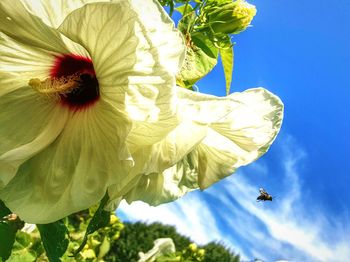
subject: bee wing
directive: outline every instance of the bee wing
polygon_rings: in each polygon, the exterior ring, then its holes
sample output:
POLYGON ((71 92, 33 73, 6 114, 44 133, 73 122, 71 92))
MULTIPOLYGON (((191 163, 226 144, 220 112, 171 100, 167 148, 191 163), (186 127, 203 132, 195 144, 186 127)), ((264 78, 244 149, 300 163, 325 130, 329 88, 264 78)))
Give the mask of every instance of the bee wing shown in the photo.
POLYGON ((262 194, 266 193, 266 192, 263 188, 259 188, 259 192, 262 194))

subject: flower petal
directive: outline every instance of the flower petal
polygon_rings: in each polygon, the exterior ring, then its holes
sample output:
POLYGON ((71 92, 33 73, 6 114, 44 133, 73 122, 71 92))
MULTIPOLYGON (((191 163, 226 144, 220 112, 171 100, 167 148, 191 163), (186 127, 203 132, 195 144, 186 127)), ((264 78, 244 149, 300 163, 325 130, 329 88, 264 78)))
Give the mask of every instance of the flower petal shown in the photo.
POLYGON ((0 3, 0 31, 4 33, 8 36, 21 43, 53 52, 59 54, 68 52, 66 46, 61 39, 60 33, 54 29, 48 26, 38 17, 28 12, 28 11, 20 0, 2 0, 0 3))
POLYGON ((59 0, 61 1, 53 0, 37 0, 33 1, 27 0, 20 0, 30 12, 39 17, 43 20, 43 22, 50 26, 57 29, 69 13, 83 6, 84 4, 92 2, 103 2, 103 0, 59 0))
POLYGON ((148 175, 143 175, 140 179, 135 187, 127 193, 124 197, 129 204, 133 201, 140 200, 155 206, 164 203, 176 200, 189 192, 198 188, 198 182, 197 184, 198 175, 190 164, 191 160, 186 157, 186 161, 180 161, 172 167, 165 170, 161 173, 152 173, 148 175))
MULTIPOLYGON (((191 152, 198 143, 205 137, 207 130, 206 125, 197 124, 192 122, 184 121, 173 130, 167 134, 164 139, 153 145, 141 148, 132 154, 135 165, 128 175, 135 179, 121 190, 115 186, 111 186, 108 190, 111 202, 109 204, 109 210, 115 208, 123 195, 128 195, 126 198, 130 201, 136 200, 143 197, 149 199, 146 202, 155 204, 160 199, 153 199, 153 196, 158 195, 162 192, 163 202, 170 198, 172 200, 181 196, 188 191, 186 184, 180 189, 177 187, 181 180, 183 182, 189 179, 188 171, 182 170, 187 176, 182 177, 182 174, 174 172, 175 169, 188 169, 188 163, 181 161, 184 157, 191 152), (188 135, 189 131, 192 135, 188 135)), ((143 136, 146 138, 151 135, 147 133, 143 136)), ((197 174, 194 180, 197 181, 197 174)))
MULTIPOLYGON (((26 9, 20 1, 16 1, 9 3, 7 0, 0 3, 0 14, 3 14, 0 18, 0 96, 16 89, 22 86, 27 85, 29 80, 34 78, 45 79, 49 77, 50 71, 54 64, 55 56, 61 53, 74 52, 81 55, 86 56, 87 52, 82 47, 65 37, 56 30, 48 26, 26 9)), ((32 1, 33 4, 37 1, 32 1)))
POLYGON ((72 213, 87 208, 96 203, 101 199, 110 185, 118 185, 120 190, 134 178, 128 175, 133 162, 125 146, 124 140, 131 125, 124 119, 119 117, 114 110, 106 103, 100 100, 94 106, 83 110, 72 112, 66 125, 60 136, 47 148, 21 165, 16 175, 5 188, 0 191, 0 197, 12 211, 19 215, 24 221, 32 223, 47 223, 55 221, 72 213))
POLYGON ((130 135, 130 146, 136 146, 149 145, 159 140, 176 125, 177 121, 173 118, 175 107, 173 99, 175 93, 174 86, 175 82, 174 65, 180 63, 179 58, 183 56, 184 46, 179 32, 175 31, 172 23, 155 1, 145 0, 141 3, 123 0, 115 3, 105 3, 89 4, 72 12, 59 28, 61 32, 74 41, 82 45, 89 53, 92 59, 101 90, 101 97, 111 104, 118 103, 120 109, 126 113, 130 119, 134 120, 133 131, 130 135), (145 130, 152 130, 153 134, 149 139, 141 139, 145 130), (140 6, 148 9, 147 20, 142 13, 140 6), (158 38, 161 33, 163 38, 158 38), (164 55, 165 51, 170 55, 164 55))
MULTIPOLYGON (((133 8, 137 13, 144 26, 153 42, 158 42, 158 51, 166 63, 162 64, 175 74, 177 74, 180 68, 184 58, 184 42, 182 38, 181 33, 175 30, 173 22, 165 11, 156 0, 131 0, 130 2, 133 8)), ((63 0, 59 1, 55 0, 38 0, 34 1, 22 0, 22 2, 30 12, 41 18, 45 24, 57 29, 63 22, 66 17, 73 11, 84 6, 86 4, 101 2, 108 2, 117 3, 121 1, 115 0, 63 0)))
POLYGON ((184 121, 173 130, 167 134, 167 136, 162 140, 146 149, 141 150, 141 152, 136 152, 135 155, 139 154, 139 153, 143 154, 143 162, 145 163, 142 172, 146 175, 153 173, 161 173, 165 170, 173 166, 182 159, 194 149, 205 137, 208 129, 206 125, 194 123, 195 122, 184 121))
POLYGON ((231 113, 210 125, 210 129, 207 136, 202 142, 198 148, 198 181, 201 189, 205 189, 214 183, 231 174, 239 167, 251 163, 267 152, 270 146, 276 137, 281 127, 283 116, 283 104, 279 98, 263 88, 256 88, 247 90, 241 93, 233 93, 228 97, 232 102, 233 109, 231 113))
MULTIPOLYGON (((193 123, 207 124, 204 139, 197 140, 193 149, 173 166, 162 172, 157 172, 143 175, 135 188, 131 189, 124 197, 128 202, 141 200, 153 205, 157 205, 166 202, 172 201, 197 188, 205 189, 212 184, 231 174, 239 167, 250 163, 265 153, 275 138, 280 129, 283 117, 283 105, 279 98, 262 88, 256 88, 240 93, 236 93, 224 98, 220 98, 208 95, 195 93, 182 89, 178 89, 179 107, 183 116, 187 121, 192 118, 193 123)), ((197 134, 194 129, 189 128, 187 133, 179 136, 175 143, 180 143, 176 146, 181 145, 183 139, 188 141, 196 139, 197 134)), ((157 155, 157 149, 152 153, 157 155)))
POLYGON ((150 41, 157 47, 158 55, 161 58, 160 62, 167 70, 175 75, 180 71, 185 55, 185 47, 184 40, 181 33, 174 28, 174 23, 157 0, 132 0, 131 2, 133 7, 137 13, 140 21, 142 21, 144 28, 143 30, 147 31, 150 41))
POLYGON ((42 150, 55 140, 62 130, 67 119, 67 115, 66 111, 52 103, 32 90, 30 87, 26 86, 0 97, 0 127, 0 139, 1 143, 0 152, 0 189, 6 185, 13 177, 16 173, 19 165, 42 150))
POLYGON ((85 47, 89 52, 94 62, 95 69, 97 74, 103 82, 107 77, 106 81, 110 83, 109 78, 117 79, 116 75, 125 76, 116 83, 122 83, 126 80, 133 82, 130 78, 134 77, 135 84, 144 83, 144 74, 153 75, 155 79, 147 78, 146 83, 160 81, 159 77, 166 67, 166 73, 170 73, 174 77, 183 59, 185 50, 184 42, 180 32, 174 29, 174 24, 162 8, 156 1, 148 0, 134 0, 132 1, 122 0, 115 3, 99 3, 86 5, 74 11, 68 16, 59 29, 64 34, 71 39, 85 47), (137 46, 136 57, 134 50, 137 46), (113 42, 113 46, 108 44, 113 42))
POLYGON ((29 80, 33 78, 39 78, 44 79, 48 77, 50 68, 53 65, 54 57, 50 52, 21 43, 11 38, 0 32, 0 97, 5 94, 23 86, 27 85, 29 80))

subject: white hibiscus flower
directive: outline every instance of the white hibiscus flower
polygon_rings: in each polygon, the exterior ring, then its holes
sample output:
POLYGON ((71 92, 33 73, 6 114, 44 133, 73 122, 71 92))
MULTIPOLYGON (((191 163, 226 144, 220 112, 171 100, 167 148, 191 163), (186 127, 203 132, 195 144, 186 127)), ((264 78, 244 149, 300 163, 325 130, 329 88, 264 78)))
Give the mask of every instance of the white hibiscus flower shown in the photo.
POLYGON ((127 145, 127 138, 139 146, 155 143, 164 137, 178 122, 175 114, 175 83, 174 76, 183 57, 184 49, 183 41, 178 32, 173 29, 173 24, 156 1, 135 0, 92 3, 95 1, 36 1, 5 0, 0 2, 0 49, 1 55, 0 74, 0 142, 0 197, 10 209, 27 222, 40 223, 52 222, 73 212, 89 207, 101 199, 110 185, 116 185, 116 190, 121 190, 132 181, 134 173, 129 170, 135 165, 132 154, 135 147, 127 145))
POLYGON ((217 98, 192 92, 175 87, 175 76, 183 59, 185 47, 181 36, 174 28, 171 20, 155 0, 113 0, 109 1, 93 0, 1 0, 0 8, 0 197, 10 209, 28 223, 49 223, 97 203, 107 190, 112 201, 109 206, 113 207, 118 199, 125 198, 130 201, 138 199, 154 204, 170 201, 197 187, 204 188, 230 174, 238 167, 254 160, 266 151, 280 129, 283 107, 279 99, 263 89, 254 89, 224 98, 217 98))

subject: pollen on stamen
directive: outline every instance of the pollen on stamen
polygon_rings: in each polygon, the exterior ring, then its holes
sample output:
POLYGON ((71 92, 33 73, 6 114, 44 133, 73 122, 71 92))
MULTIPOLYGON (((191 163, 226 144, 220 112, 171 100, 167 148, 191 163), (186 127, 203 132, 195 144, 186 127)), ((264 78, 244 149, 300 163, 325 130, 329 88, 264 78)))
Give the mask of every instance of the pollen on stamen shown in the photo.
POLYGON ((62 97, 66 97, 67 96, 75 89, 79 87, 80 82, 80 75, 76 74, 74 74, 67 77, 53 78, 48 78, 43 81, 37 78, 31 79, 28 84, 35 90, 40 93, 46 95, 48 98, 53 99, 57 101, 60 101, 62 97))

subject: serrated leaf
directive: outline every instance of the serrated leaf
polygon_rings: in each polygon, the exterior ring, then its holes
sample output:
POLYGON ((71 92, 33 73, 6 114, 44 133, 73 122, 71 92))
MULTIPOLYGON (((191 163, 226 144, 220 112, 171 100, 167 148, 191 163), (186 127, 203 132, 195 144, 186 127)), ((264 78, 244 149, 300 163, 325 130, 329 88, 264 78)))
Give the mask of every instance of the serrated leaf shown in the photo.
POLYGON ((68 235, 68 231, 63 221, 61 220, 48 224, 37 224, 37 227, 40 233, 41 239, 46 252, 46 254, 50 261, 53 262, 61 261, 60 259, 67 249, 69 242, 68 235))
POLYGON ((93 233, 99 229, 108 225, 110 221, 110 212, 106 211, 103 209, 107 202, 109 198, 107 192, 101 201, 99 206, 89 223, 85 234, 82 242, 78 249, 74 252, 73 256, 75 256, 83 249, 86 244, 89 235, 93 233))
POLYGON ((4 261, 5 261, 10 257, 13 245, 15 241, 15 238, 17 229, 15 228, 10 224, 4 221, 0 221, 0 258, 4 261))
POLYGON ((226 94, 227 96, 230 92, 231 85, 232 81, 233 65, 234 60, 233 46, 229 37, 226 43, 225 42, 225 47, 220 48, 220 54, 223 67, 224 71, 226 86, 226 94))

